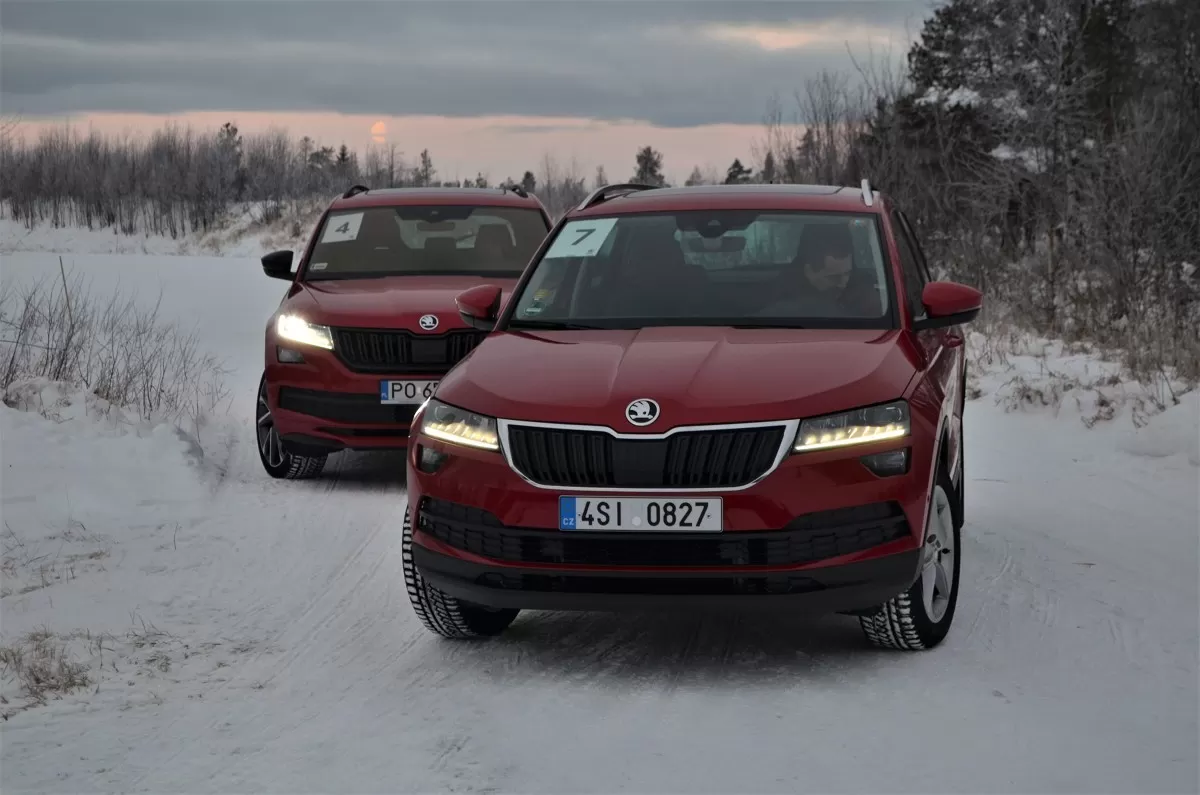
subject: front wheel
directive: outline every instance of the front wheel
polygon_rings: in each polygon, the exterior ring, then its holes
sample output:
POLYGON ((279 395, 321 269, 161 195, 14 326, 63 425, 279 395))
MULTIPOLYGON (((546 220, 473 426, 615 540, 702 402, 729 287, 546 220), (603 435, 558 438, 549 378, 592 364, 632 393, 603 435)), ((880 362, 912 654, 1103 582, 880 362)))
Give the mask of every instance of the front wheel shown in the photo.
POLYGON ((940 466, 931 498, 926 527, 922 571, 915 583, 906 591, 885 603, 868 615, 860 616, 860 623, 867 638, 872 644, 884 648, 904 650, 930 649, 941 643, 948 633, 956 608, 961 564, 960 549, 960 522, 956 521, 951 501, 953 488, 940 466))
POLYGON ((296 455, 287 451, 278 432, 269 405, 265 373, 259 386, 256 410, 256 440, 261 463, 266 471, 271 477, 279 479, 304 479, 316 477, 322 470, 327 460, 327 456, 310 456, 296 455))
POLYGON ((415 613, 424 626, 432 632, 446 638, 461 639, 488 637, 501 634, 517 617, 519 609, 494 609, 464 602, 447 594, 424 580, 416 568, 413 558, 413 547, 411 509, 406 506, 402 529, 402 566, 407 590, 415 613))

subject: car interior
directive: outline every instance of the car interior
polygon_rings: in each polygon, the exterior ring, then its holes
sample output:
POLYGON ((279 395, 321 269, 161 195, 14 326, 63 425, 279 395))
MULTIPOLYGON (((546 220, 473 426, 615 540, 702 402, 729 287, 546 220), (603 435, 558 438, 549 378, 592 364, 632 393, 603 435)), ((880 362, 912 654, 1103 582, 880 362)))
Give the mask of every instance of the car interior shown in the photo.
MULTIPOLYGON (((551 318, 754 317, 779 299, 811 288, 801 270, 808 250, 807 225, 791 247, 785 243, 774 252, 746 251, 751 242, 743 234, 747 229, 727 229, 706 238, 694 229, 679 229, 673 216, 660 217, 620 224, 595 257, 573 258, 549 267, 535 289, 550 298, 538 301, 535 311, 521 316, 551 318)), ((831 297, 827 317, 880 319, 888 314, 888 281, 865 227, 852 227, 853 251, 851 275, 836 304, 831 297)))
POLYGON ((339 278, 339 274, 349 274, 499 272, 519 272, 527 263, 528 255, 518 250, 511 225, 501 218, 489 216, 469 219, 452 219, 435 221, 402 219, 390 208, 365 210, 355 239, 318 243, 313 250, 307 279, 339 278))

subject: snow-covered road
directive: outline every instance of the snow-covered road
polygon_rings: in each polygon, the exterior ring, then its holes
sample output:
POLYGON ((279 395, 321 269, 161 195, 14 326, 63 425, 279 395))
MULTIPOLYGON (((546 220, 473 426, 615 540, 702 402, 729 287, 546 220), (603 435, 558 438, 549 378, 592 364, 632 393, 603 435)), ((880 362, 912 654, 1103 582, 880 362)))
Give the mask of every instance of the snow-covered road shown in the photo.
MULTIPOLYGON (((853 618, 525 613, 499 640, 467 644, 443 641, 425 632, 412 615, 400 573, 399 524, 404 507, 402 460, 393 455, 332 459, 323 480, 277 484, 262 474, 254 455, 250 414, 264 324, 282 292, 249 260, 75 257, 98 277, 164 288, 164 313, 196 324, 235 370, 229 382, 242 396, 227 424, 204 441, 204 458, 172 432, 117 428, 84 413, 85 401, 72 395, 60 422, 1 406, 5 548, 16 569, 0 603, 4 643, 41 627, 65 637, 92 667, 89 688, 11 716, 2 726, 3 791, 282 792, 1197 792, 1198 558, 1200 548, 1196 394, 1137 433, 1127 421, 1085 430, 1077 417, 1005 412, 986 395, 967 406, 967 504, 962 587, 955 627, 942 648, 917 655, 868 649, 853 618)), ((5 281, 58 265, 53 255, 6 256, 5 281)))

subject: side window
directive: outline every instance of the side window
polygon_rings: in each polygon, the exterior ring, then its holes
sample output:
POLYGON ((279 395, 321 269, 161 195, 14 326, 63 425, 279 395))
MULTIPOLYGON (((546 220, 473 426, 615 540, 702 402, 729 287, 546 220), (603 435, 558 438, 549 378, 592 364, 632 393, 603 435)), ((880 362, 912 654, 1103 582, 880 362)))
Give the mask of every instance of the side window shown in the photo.
POLYGON ((892 223, 900 253, 907 303, 909 307, 911 317, 915 319, 924 318, 925 312, 921 297, 925 282, 922 276, 918 257, 907 233, 907 228, 901 221, 896 212, 892 212, 892 223))

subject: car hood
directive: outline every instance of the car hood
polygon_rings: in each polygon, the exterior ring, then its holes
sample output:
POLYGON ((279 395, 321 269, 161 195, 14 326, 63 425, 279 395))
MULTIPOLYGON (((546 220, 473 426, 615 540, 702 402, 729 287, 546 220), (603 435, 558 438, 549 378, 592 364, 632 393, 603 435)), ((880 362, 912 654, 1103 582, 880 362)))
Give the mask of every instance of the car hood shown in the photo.
POLYGON ((490 335, 439 387, 438 398, 467 409, 508 419, 604 425, 626 432, 662 432, 679 425, 803 418, 901 398, 916 370, 919 353, 898 330, 731 329, 727 328, 664 328, 539 332, 503 332, 490 335), (626 406, 638 398, 653 398, 661 407, 660 420, 641 430, 625 419, 626 406))
POLYGON ((380 278, 312 281, 300 283, 282 305, 281 311, 298 313, 311 323, 334 326, 380 328, 419 329, 418 322, 423 315, 432 314, 439 319, 438 329, 466 327, 458 314, 455 297, 462 292, 480 284, 493 284, 502 288, 504 302, 509 296, 517 278, 500 278, 473 276, 397 276, 380 278))

